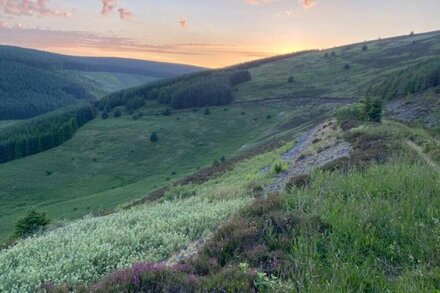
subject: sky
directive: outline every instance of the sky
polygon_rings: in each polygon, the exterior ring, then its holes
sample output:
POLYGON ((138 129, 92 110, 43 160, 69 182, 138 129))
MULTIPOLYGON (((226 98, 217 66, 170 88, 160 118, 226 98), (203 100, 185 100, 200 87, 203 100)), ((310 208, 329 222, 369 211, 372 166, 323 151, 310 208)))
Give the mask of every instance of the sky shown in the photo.
POLYGON ((208 67, 221 67, 274 55, 309 49, 319 49, 391 36, 436 30, 440 30, 440 0, 215 0, 0 0, 0 44, 32 48, 70 55, 91 56, 106 56, 130 58, 197 65, 208 67))

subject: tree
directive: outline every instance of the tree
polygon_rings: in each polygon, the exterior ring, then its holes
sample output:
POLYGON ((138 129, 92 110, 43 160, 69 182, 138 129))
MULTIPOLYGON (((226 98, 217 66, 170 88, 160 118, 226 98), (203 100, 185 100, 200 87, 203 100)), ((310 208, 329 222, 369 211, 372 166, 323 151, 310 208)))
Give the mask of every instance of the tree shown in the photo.
POLYGON ((374 99, 369 113, 367 113, 368 116, 370 121, 377 122, 381 122, 382 116, 383 107, 382 100, 378 98, 374 99))
POLYGON ((328 58, 329 56, 330 55, 326 52, 324 55, 324 58, 328 58))
POLYGON ((45 213, 41 213, 34 210, 32 210, 24 217, 18 220, 15 226, 15 236, 20 237, 24 237, 29 236, 33 234, 46 227, 50 222, 45 213))
POLYGON ((210 112, 209 108, 206 108, 204 112, 205 115, 209 115, 210 113, 210 112))
POLYGON ((372 97, 368 95, 364 100, 364 109, 366 120, 374 122, 381 122, 383 106, 382 101, 380 98, 372 98, 372 97))
POLYGON ((104 120, 109 118, 107 117, 109 117, 107 112, 105 111, 104 111, 101 116, 101 118, 104 120))
POLYGON ((290 76, 288 79, 288 83, 293 83, 295 81, 293 76, 290 76))
POLYGON ((158 141, 158 137, 156 133, 154 131, 150 136, 150 141, 153 142, 157 142, 158 141))
POLYGON ((336 57, 336 52, 334 50, 331 54, 332 57, 336 57))
POLYGON ((114 113, 114 117, 117 118, 121 116, 122 114, 121 110, 118 108, 117 107, 114 113))
POLYGON ((362 51, 367 51, 368 49, 368 47, 365 43, 362 47, 362 51))
POLYGON ((170 116, 171 114, 170 110, 168 109, 170 108, 166 108, 164 112, 162 114, 165 116, 170 116))

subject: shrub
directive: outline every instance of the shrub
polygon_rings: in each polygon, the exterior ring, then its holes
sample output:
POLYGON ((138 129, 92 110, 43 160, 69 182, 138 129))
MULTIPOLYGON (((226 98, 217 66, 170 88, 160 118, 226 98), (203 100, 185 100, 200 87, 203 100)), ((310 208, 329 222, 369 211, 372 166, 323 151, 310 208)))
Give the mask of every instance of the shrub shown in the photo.
POLYGON ((293 83, 295 80, 293 76, 290 76, 288 79, 288 83, 293 83))
POLYGON ((351 69, 350 63, 349 65, 348 63, 344 65, 344 70, 348 70, 351 69))
POLYGON ((334 50, 331 54, 332 57, 336 57, 336 52, 334 50))
POLYGON ((266 117, 266 119, 269 119, 267 120, 272 119, 272 115, 268 114, 266 117))
POLYGON ((335 115, 338 122, 341 123, 346 120, 364 121, 365 119, 365 109, 364 104, 360 103, 355 103, 355 104, 344 106, 340 108, 337 110, 335 115))
POLYGON ((121 110, 119 109, 121 108, 116 108, 116 110, 115 110, 113 115, 114 115, 115 118, 117 118, 121 116, 122 114, 121 110))
POLYGON ((286 172, 288 169, 288 164, 286 162, 282 161, 279 161, 275 163, 273 167, 273 172, 277 174, 284 172, 286 172))
POLYGON ((367 51, 368 50, 368 46, 366 44, 362 46, 362 51, 367 51))
POLYGON ((204 112, 205 115, 210 115, 210 111, 209 108, 206 108, 204 112))
POLYGON ((15 237, 26 237, 31 235, 45 228, 50 222, 45 213, 41 213, 34 210, 32 210, 23 218, 19 219, 15 226, 15 237))
POLYGON ((154 131, 150 136, 150 141, 153 142, 157 142, 158 141, 158 137, 156 133, 154 131))
POLYGON ((290 179, 286 187, 287 189, 288 190, 289 190, 294 187, 299 188, 304 188, 308 186, 309 186, 311 179, 309 175, 307 174, 301 174, 303 175, 298 175, 291 178, 290 179))
POLYGON ((171 114, 170 110, 168 109, 170 108, 167 108, 163 111, 162 115, 166 116, 170 116, 171 114))
POLYGON ((109 116, 107 112, 105 110, 101 115, 101 117, 103 120, 108 119, 109 116))

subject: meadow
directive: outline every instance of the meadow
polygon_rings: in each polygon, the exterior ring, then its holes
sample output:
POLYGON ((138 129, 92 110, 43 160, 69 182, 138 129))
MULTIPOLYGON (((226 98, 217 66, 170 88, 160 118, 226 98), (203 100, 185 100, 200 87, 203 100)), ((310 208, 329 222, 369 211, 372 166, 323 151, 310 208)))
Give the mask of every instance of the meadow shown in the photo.
MULTIPOLYGON (((291 133, 313 121, 320 118, 328 108, 324 106, 285 107, 282 103, 277 105, 254 105, 210 108, 210 115, 205 115, 203 110, 178 112, 169 116, 157 115, 147 116, 134 120, 130 115, 104 120, 98 118, 79 129, 72 139, 58 147, 35 155, 5 163, 0 165, 0 200, 0 239, 5 240, 12 234, 16 220, 32 208, 46 212, 53 221, 70 220, 89 214, 104 213, 122 205, 145 196, 152 190, 168 184, 205 167, 211 166, 215 160, 219 161, 223 156, 227 159, 280 135, 291 133), (159 141, 155 143, 150 142, 150 135, 153 131, 157 133, 159 141)), ((149 105, 141 111, 159 110, 149 105)))
POLYGON ((169 191, 163 200, 155 204, 138 206, 129 210, 123 210, 104 217, 88 217, 54 229, 41 236, 37 236, 21 241, 11 249, 0 251, 0 271, 8 273, 0 274, 0 291, 16 292, 31 291, 39 287, 41 283, 50 282, 57 284, 66 283, 72 286, 82 282, 92 282, 117 269, 125 268, 138 261, 160 261, 194 241, 206 236, 229 218, 251 202, 252 195, 248 187, 252 182, 269 180, 274 174, 262 174, 261 169, 269 165, 284 152, 293 146, 295 142, 290 142, 278 149, 241 162, 232 170, 219 177, 198 185, 176 186, 169 191))

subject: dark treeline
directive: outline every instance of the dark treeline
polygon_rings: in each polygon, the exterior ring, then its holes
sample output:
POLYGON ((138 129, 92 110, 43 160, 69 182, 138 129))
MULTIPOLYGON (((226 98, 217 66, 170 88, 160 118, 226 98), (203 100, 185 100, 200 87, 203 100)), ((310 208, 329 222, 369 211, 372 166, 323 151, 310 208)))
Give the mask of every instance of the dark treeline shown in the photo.
POLYGON ((102 99, 96 103, 99 109, 107 111, 119 106, 125 105, 128 111, 133 110, 142 106, 145 100, 155 100, 162 104, 168 105, 174 108, 179 108, 202 107, 229 104, 233 98, 233 89, 237 84, 247 81, 251 79, 251 74, 246 70, 224 71, 214 70, 212 71, 205 71, 171 79, 154 82, 144 86, 128 90, 113 93, 102 99))
POLYGON ((95 57, 84 57, 68 56, 41 51, 23 48, 7 46, 0 46, 0 61, 6 61, 19 63, 31 67, 47 70, 71 70, 93 72, 116 72, 152 76, 159 78, 167 78, 201 70, 202 68, 194 66, 168 63, 119 58, 95 57))
POLYGON ((0 163, 6 162, 15 159, 38 153, 45 150, 52 148, 61 144, 72 137, 76 130, 95 117, 95 111, 92 105, 87 103, 82 103, 54 111, 38 117, 24 121, 18 124, 0 130, 0 163))
POLYGON ((400 70, 397 70, 389 74, 385 79, 382 76, 383 81, 379 83, 370 91, 374 94, 382 97, 386 99, 390 99, 398 97, 403 97, 409 94, 418 93, 433 87, 440 86, 440 58, 432 58, 425 61, 412 65, 400 70))
POLYGON ((26 66, 26 65, 12 62, 0 61, 0 120, 9 119, 21 119, 33 117, 76 102, 80 99, 94 99, 89 93, 80 87, 80 86, 68 81, 58 74, 48 71, 26 66))

